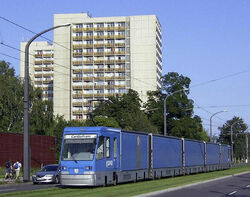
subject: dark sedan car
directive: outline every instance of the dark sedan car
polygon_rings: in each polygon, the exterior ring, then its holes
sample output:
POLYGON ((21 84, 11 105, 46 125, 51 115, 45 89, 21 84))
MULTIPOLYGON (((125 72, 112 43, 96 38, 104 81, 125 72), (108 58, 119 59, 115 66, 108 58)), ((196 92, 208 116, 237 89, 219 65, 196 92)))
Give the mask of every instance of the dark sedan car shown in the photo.
POLYGON ((59 165, 57 164, 50 164, 45 166, 39 171, 34 175, 32 177, 33 184, 44 183, 59 183, 59 165))

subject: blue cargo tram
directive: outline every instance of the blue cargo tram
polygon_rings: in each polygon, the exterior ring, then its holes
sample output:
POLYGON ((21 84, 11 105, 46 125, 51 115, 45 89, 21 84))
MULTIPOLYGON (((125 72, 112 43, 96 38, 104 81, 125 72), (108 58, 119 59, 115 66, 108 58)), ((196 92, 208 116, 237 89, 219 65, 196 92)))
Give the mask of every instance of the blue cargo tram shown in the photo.
POLYGON ((231 154, 230 146, 211 143, 207 143, 199 141, 181 138, 151 134, 142 132, 128 131, 114 128, 102 127, 65 127, 63 135, 60 158, 60 179, 61 185, 68 186, 96 186, 112 184, 157 178, 195 173, 226 169, 231 166, 231 154))

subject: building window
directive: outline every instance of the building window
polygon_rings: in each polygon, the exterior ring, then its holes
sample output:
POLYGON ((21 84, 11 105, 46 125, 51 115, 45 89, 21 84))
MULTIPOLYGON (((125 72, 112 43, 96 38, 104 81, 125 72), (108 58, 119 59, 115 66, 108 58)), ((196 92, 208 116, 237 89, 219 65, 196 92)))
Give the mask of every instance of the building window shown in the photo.
POLYGON ((107 27, 114 27, 114 23, 107 23, 107 27))

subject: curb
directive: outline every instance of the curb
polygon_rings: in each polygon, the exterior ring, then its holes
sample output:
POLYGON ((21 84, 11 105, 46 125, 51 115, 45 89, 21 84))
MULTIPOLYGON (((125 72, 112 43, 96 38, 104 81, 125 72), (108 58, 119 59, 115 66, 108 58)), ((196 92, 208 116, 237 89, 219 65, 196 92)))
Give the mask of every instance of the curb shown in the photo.
POLYGON ((146 193, 147 194, 142 194, 134 196, 132 197, 147 197, 157 195, 164 193, 178 190, 190 187, 197 185, 198 185, 211 182, 219 180, 221 180, 232 177, 241 175, 249 173, 250 171, 245 171, 247 172, 244 172, 236 174, 226 176, 213 179, 203 181, 199 182, 186 185, 174 187, 172 188, 162 190, 154 192, 146 193))

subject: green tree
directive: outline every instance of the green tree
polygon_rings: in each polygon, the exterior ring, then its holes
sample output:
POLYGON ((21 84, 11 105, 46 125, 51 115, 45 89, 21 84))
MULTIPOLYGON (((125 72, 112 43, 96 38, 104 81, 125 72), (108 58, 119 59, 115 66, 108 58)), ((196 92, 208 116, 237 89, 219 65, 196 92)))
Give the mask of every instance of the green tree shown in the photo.
POLYGON ((6 61, 1 61, 0 64, 0 131, 11 132, 20 132, 20 126, 22 125, 23 111, 23 100, 22 102, 23 91, 21 83, 19 78, 15 76, 15 72, 14 68, 11 68, 9 63, 5 62, 6 61))
POLYGON ((173 136, 184 137, 188 138, 208 141, 208 137, 202 126, 202 120, 197 116, 193 116, 193 101, 188 98, 189 91, 187 90, 177 93, 176 91, 189 88, 191 80, 189 78, 179 74, 175 72, 170 72, 162 77, 162 92, 158 91, 154 91, 148 92, 148 102, 144 105, 146 109, 145 111, 150 121, 155 125, 156 125, 161 134, 163 134, 164 128, 164 100, 167 96, 166 102, 167 116, 166 114, 167 128, 168 134, 173 136))
POLYGON ((119 127, 123 129, 140 131, 155 132, 157 131, 156 127, 150 122, 145 114, 141 110, 141 101, 139 97, 139 94, 135 91, 130 89, 127 94, 125 94, 121 96, 117 95, 109 98, 110 102, 105 102, 102 107, 98 108, 95 113, 96 116, 100 115, 104 116, 108 118, 112 118, 118 123, 119 127))
POLYGON ((234 116, 231 120, 226 121, 226 123, 222 125, 224 126, 218 128, 220 131, 220 133, 218 141, 223 144, 227 144, 232 145, 231 138, 231 130, 232 128, 233 147, 234 153, 234 157, 236 160, 240 160, 244 158, 246 153, 245 150, 245 131, 246 131, 248 127, 247 125, 242 118, 234 116))

